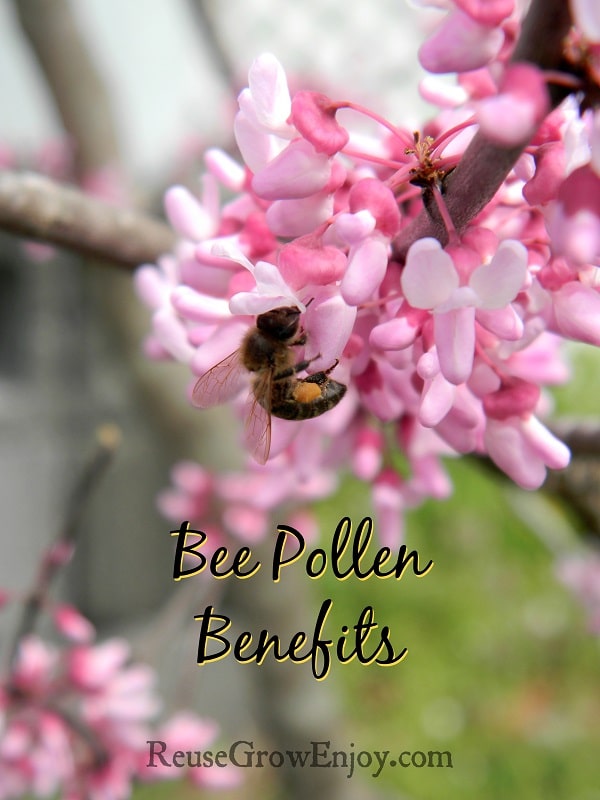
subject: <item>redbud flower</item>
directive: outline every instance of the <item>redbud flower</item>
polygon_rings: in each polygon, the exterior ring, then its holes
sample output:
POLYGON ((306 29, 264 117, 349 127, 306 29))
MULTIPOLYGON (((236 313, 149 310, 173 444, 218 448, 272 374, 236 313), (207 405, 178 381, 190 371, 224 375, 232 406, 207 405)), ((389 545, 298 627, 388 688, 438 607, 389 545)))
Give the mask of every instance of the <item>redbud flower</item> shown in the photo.
POLYGON ((292 107, 291 120, 305 139, 313 144, 316 151, 332 156, 343 148, 349 140, 349 133, 335 120, 335 113, 339 107, 323 94, 305 91, 298 91, 292 99, 292 107))
POLYGON ((511 146, 529 142, 549 110, 549 98, 543 74, 540 70, 528 64, 511 64, 505 69, 497 95, 482 100, 478 105, 476 114, 480 129, 488 139, 504 146, 511 146))
MULTIPOLYGON (((87 642, 78 644, 67 643, 63 649, 48 645, 35 635, 21 639, 8 675, 0 683, 0 799, 12 800, 28 795, 43 797, 58 795, 79 800, 125 799, 130 797, 134 782, 147 776, 148 740, 158 738, 150 725, 160 706, 156 690, 156 676, 149 666, 130 662, 130 648, 124 640, 115 639, 99 644, 92 643, 93 631, 90 623, 70 607, 58 606, 53 615, 69 638, 87 642)), ((177 716, 164 727, 178 741, 183 727, 208 744, 217 732, 214 724, 188 713, 182 718, 177 716)), ((204 770, 188 775, 194 783, 209 784, 211 776, 204 770)), ((220 786, 230 782, 236 775, 217 775, 220 786)))
POLYGON ((555 199, 565 174, 566 158, 563 144, 559 142, 552 142, 540 146, 535 153, 535 172, 523 187, 523 195, 529 204, 542 206, 555 199))
MULTIPOLYGON (((432 310, 434 314, 434 335, 441 372, 448 381, 455 384, 464 383, 471 373, 475 346, 475 327, 476 309, 491 312, 501 310, 513 301, 525 282, 527 263, 526 249, 520 242, 504 240, 490 262, 476 267, 469 276, 466 285, 462 285, 459 274, 450 256, 435 239, 422 239, 411 246, 401 280, 405 297, 413 307, 432 310)), ((479 320, 486 328, 493 324, 493 314, 479 320)))
POLYGON ((331 172, 328 157, 317 152, 309 141, 302 139, 295 139, 288 147, 272 160, 253 178, 252 187, 258 196, 266 200, 283 200, 303 198, 309 197, 322 190, 328 185, 331 172))
POLYGON ((501 421, 489 418, 486 426, 485 443, 487 451, 493 461, 522 488, 532 490, 540 487, 546 477, 546 467, 560 469, 568 466, 570 455, 568 448, 548 431, 534 416, 523 417, 514 415, 501 421))
MULTIPOLYGON (((218 733, 218 726, 211 720, 205 720, 187 712, 179 712, 158 728, 154 735, 156 740, 166 743, 167 749, 162 756, 171 764, 174 752, 181 751, 194 753, 198 751, 203 752, 210 747, 218 733)), ((174 770, 166 765, 158 758, 153 766, 148 766, 148 757, 146 753, 140 764, 141 777, 144 781, 151 782, 187 778, 194 786, 210 788, 230 788, 240 784, 240 771, 233 766, 227 765, 222 767, 206 768, 192 761, 190 766, 174 770)))
POLYGON ((547 214, 548 228, 557 252, 563 254, 579 264, 594 263, 600 258, 600 177, 588 166, 582 166, 566 177, 559 189, 556 202, 547 214))
POLYGON ((85 618, 72 606, 65 604, 61 604, 53 609, 52 616, 58 631, 64 636, 73 642, 84 643, 92 641, 95 637, 95 630, 91 623, 85 618))
POLYGON ((291 110, 291 102, 285 74, 279 62, 271 54, 265 54, 255 60, 249 71, 249 87, 243 90, 238 99, 240 109, 234 124, 236 139, 245 162, 255 174, 286 147, 288 141, 294 137, 294 128, 287 123, 291 110))
POLYGON ((434 73, 463 72, 474 70, 487 64, 498 56, 504 43, 504 33, 495 26, 481 24, 463 12, 457 10, 447 16, 438 29, 419 49, 419 59, 422 66, 427 70, 434 73))
POLYGON ((597 290, 574 281, 562 286, 553 296, 553 309, 556 328, 563 336, 576 340, 600 346, 600 295, 597 290))
POLYGON ((372 495, 376 526, 380 540, 384 545, 393 549, 398 548, 404 538, 403 513, 405 506, 403 484, 397 473, 389 469, 384 469, 374 481, 372 495))
POLYGON ((379 430, 365 426, 360 429, 357 435, 353 455, 353 470, 357 477, 365 481, 370 481, 378 474, 381 468, 384 444, 382 435, 379 430))
POLYGON ((515 4, 514 0, 454 0, 454 4, 473 19, 483 25, 497 26, 513 13, 515 4))
MULTIPOLYGON (((459 71, 459 94, 443 98, 445 109, 427 128, 433 135, 414 135, 354 103, 303 90, 291 97, 283 69, 272 55, 261 56, 252 66, 234 126, 243 165, 211 150, 201 200, 177 188, 167 196, 168 213, 181 238, 175 252, 157 265, 139 270, 138 291, 154 314, 149 354, 175 357, 200 376, 236 350, 258 315, 281 306, 298 307, 303 334, 292 348, 295 362, 308 366, 292 378, 334 368, 333 378, 348 387, 339 404, 311 420, 291 421, 272 416, 270 458, 263 467, 248 460, 244 470, 215 474, 184 469, 188 482, 175 475, 173 489, 161 496, 165 512, 191 517, 207 515, 216 536, 234 535, 252 541, 269 531, 271 511, 284 505, 300 506, 332 492, 344 467, 371 482, 384 536, 396 542, 401 534, 400 514, 429 497, 446 497, 451 487, 440 461, 443 456, 474 452, 488 455, 522 487, 538 487, 548 469, 565 467, 569 451, 537 420, 543 409, 543 388, 568 377, 557 346, 561 336, 597 344, 600 335, 596 270, 600 211, 594 204, 600 148, 600 116, 581 112, 574 99, 547 116, 546 76, 531 65, 509 62, 520 11, 511 0, 457 0, 439 29, 421 50, 422 61, 434 71, 459 71), (486 136, 509 147, 529 141, 529 147, 488 205, 462 230, 453 230, 441 188, 474 134, 475 119, 486 136), (449 245, 427 237, 413 242, 403 263, 396 243, 425 205, 436 203, 448 226, 449 245), (401 479, 388 472, 390 441, 398 442, 409 469, 401 479), (373 135, 355 134, 351 114, 365 115, 380 128, 373 135), (219 185, 235 195, 219 208, 219 185)), ((242 371, 219 400, 230 402, 244 426, 252 396, 252 377, 242 371)))

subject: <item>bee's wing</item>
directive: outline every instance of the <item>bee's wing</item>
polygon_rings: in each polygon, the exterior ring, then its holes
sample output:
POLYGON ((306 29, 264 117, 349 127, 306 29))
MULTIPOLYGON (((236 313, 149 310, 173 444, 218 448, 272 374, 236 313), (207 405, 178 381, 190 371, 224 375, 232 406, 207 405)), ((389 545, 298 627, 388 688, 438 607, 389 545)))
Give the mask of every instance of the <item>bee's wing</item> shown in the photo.
POLYGON ((207 408, 227 402, 236 397, 243 387, 247 379, 247 373, 241 361, 238 349, 214 366, 198 379, 192 393, 192 403, 199 408, 207 408))
POLYGON ((264 370, 257 375, 254 381, 253 390, 249 395, 245 410, 245 444, 253 457, 259 464, 264 464, 268 461, 271 443, 271 421, 270 404, 272 393, 273 374, 272 370, 264 370), (266 408, 258 401, 258 397, 263 398, 266 408))

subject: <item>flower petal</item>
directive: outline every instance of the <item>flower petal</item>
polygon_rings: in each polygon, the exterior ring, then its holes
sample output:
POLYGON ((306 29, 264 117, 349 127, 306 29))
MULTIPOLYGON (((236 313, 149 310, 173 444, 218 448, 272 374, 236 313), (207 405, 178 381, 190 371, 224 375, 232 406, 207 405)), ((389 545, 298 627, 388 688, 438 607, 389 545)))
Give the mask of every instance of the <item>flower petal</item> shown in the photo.
POLYGON ((575 281, 564 285, 553 295, 554 312, 558 330, 564 336, 600 347, 600 292, 575 281))
POLYGON ((515 240, 506 240, 501 243, 491 261, 475 269, 470 278, 469 285, 478 295, 481 307, 490 310, 503 308, 514 299, 523 286, 527 273, 527 250, 523 244, 515 240))
POLYGON ((250 68, 248 76, 249 88, 241 93, 239 100, 240 109, 250 117, 269 130, 285 132, 289 129, 287 122, 291 112, 291 101, 284 69, 275 56, 270 53, 264 53, 254 60, 250 68))
POLYGON ((459 278, 450 255, 443 250, 439 241, 433 238, 422 238, 409 247, 406 264, 401 277, 401 284, 403 292, 407 300, 413 308, 431 309, 446 301, 459 284, 459 278))
POLYGON ((476 69, 486 65, 498 55, 504 42, 504 33, 498 28, 481 25, 462 12, 456 11, 446 17, 439 28, 421 47, 418 54, 421 65, 427 70, 434 73, 463 72, 476 69))
POLYGON ((316 152, 313 146, 304 139, 296 139, 272 161, 253 177, 252 186, 257 195, 263 199, 270 200, 305 198, 321 191, 328 184, 331 172, 329 159, 326 155, 316 152))
POLYGON ((385 275, 388 261, 388 242, 378 236, 369 238, 360 243, 350 251, 347 269, 341 283, 340 289, 345 301, 351 305, 358 305, 368 300, 379 287, 385 275))
POLYGON ((466 382, 470 376, 473 366, 475 339, 475 328, 474 323, 475 309, 471 307, 465 307, 434 316, 434 332, 441 372, 448 381, 456 385, 466 382))

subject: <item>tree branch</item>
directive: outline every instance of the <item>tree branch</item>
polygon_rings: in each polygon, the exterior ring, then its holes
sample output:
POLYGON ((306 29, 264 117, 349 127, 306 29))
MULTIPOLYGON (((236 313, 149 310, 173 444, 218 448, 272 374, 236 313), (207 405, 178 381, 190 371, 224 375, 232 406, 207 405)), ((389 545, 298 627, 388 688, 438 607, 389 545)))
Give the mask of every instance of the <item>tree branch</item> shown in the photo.
POLYGON ((71 138, 75 147, 75 172, 79 178, 109 166, 116 168, 120 167, 119 150, 113 123, 109 96, 87 46, 77 25, 71 6, 67 0, 15 0, 15 6, 21 26, 42 69, 65 129, 71 138))
POLYGON ((6 171, 0 173, 0 227, 8 232, 70 249, 84 255, 108 261, 131 270, 144 262, 155 262, 158 257, 174 248, 175 236, 168 226, 157 219, 136 210, 117 208, 77 190, 36 174, 6 171))
POLYGON ((234 67, 214 21, 213 11, 209 9, 209 4, 204 0, 190 0, 190 7, 199 28, 213 64, 220 75, 232 92, 237 93, 244 87, 239 84, 234 67))
POLYGON ((108 423, 97 429, 94 450, 83 467, 67 504, 64 521, 53 542, 42 560, 34 586, 25 601, 21 618, 10 649, 10 665, 14 662, 21 641, 32 632, 52 584, 60 570, 70 559, 77 535, 81 514, 90 496, 109 465, 120 443, 120 431, 115 425, 108 423))
MULTIPOLYGON (((448 175, 444 188, 444 200, 456 228, 460 232, 490 201, 529 142, 525 141, 509 148, 490 142, 479 131, 474 137, 454 171, 448 175)), ((560 68, 563 62, 562 43, 571 25, 569 5, 565 0, 534 0, 524 21, 520 38, 512 57, 512 62, 529 62, 545 70, 560 68)), ((401 232, 395 243, 395 254, 403 260, 411 244, 423 237, 434 237, 444 245, 448 242, 448 233, 441 217, 432 209, 424 209, 418 217, 401 232)), ((570 91, 563 87, 549 86, 551 106, 556 107, 570 91)))

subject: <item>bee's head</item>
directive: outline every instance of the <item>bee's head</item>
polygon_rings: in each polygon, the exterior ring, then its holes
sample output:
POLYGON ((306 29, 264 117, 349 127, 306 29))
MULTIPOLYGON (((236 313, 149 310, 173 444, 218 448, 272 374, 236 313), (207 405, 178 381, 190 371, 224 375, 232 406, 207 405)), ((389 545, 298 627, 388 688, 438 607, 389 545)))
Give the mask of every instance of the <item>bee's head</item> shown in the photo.
POLYGON ((274 309, 259 315, 256 320, 256 325, 259 330, 269 336, 282 341, 286 341, 292 338, 297 334, 299 326, 299 318, 301 313, 298 308, 289 306, 274 309))

